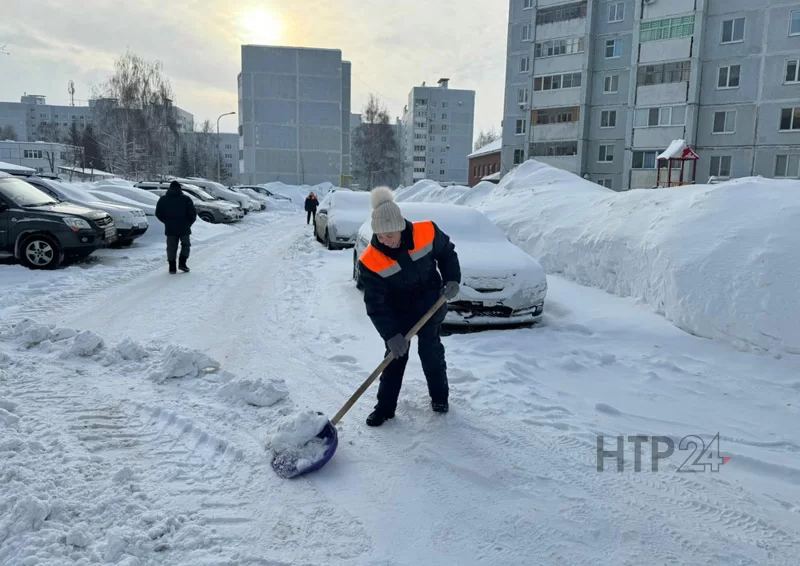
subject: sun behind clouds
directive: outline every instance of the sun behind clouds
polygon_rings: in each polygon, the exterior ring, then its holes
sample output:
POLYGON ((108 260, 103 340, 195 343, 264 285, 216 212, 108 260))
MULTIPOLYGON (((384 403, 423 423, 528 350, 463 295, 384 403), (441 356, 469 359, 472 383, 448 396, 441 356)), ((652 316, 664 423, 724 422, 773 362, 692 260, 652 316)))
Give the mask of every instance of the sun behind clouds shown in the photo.
POLYGON ((238 16, 237 25, 240 38, 243 43, 252 44, 278 44, 282 36, 283 26, 280 17, 274 12, 261 8, 252 8, 244 11, 238 16))

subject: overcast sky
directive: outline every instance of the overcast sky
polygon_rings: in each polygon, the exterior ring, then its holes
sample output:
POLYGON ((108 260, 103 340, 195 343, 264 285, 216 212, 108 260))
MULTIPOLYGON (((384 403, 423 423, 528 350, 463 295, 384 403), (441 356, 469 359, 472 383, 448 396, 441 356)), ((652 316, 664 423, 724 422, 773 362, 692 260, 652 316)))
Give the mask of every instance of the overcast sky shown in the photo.
MULTIPOLYGON (((344 59, 353 62, 353 112, 360 112, 372 91, 380 96, 394 117, 399 116, 413 85, 434 85, 441 76, 451 78, 450 87, 476 90, 475 135, 494 126, 500 132, 503 107, 508 0, 239 0, 7 0, 0 0, 0 43, 10 55, 0 54, 0 101, 18 101, 23 93, 46 95, 48 103, 69 104, 68 80, 75 81, 75 99, 85 105, 93 86, 102 83, 113 70, 113 60, 128 49, 147 60, 160 60, 175 92, 177 105, 194 114, 198 123, 237 109, 236 78, 241 65, 240 45, 246 43, 342 49, 344 59)), ((236 116, 222 118, 219 131, 236 132, 236 116)))

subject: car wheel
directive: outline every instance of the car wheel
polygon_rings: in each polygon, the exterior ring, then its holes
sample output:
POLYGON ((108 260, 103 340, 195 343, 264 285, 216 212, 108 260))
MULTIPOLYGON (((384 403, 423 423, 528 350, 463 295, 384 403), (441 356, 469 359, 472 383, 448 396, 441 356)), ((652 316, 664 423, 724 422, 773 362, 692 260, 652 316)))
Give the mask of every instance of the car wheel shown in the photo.
POLYGON ((352 276, 355 283, 357 289, 362 290, 363 288, 363 283, 361 282, 359 269, 358 268, 358 259, 356 253, 354 249, 353 260, 353 272, 352 276))
POLYGON ((206 212, 202 212, 198 214, 199 218, 206 222, 211 223, 216 223, 214 217, 211 213, 206 212))
POLYGON ((328 250, 334 250, 336 249, 332 242, 331 242, 329 234, 329 231, 326 227, 324 242, 328 250))
POLYGON ((126 239, 119 242, 119 246, 124 247, 129 247, 134 243, 134 239, 126 239))
POLYGON ((20 256, 23 263, 28 267, 34 269, 55 269, 60 265, 64 258, 64 254, 60 247, 54 239, 45 235, 35 235, 27 238, 23 241, 20 247, 20 256))

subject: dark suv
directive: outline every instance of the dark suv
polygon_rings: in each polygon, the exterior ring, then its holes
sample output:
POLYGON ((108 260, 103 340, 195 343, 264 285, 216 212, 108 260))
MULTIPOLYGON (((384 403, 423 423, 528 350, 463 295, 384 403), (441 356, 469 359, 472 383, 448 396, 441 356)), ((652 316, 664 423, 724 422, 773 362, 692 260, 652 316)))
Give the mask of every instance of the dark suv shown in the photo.
POLYGON ((65 257, 86 257, 99 248, 107 246, 116 240, 116 228, 110 215, 104 212, 58 201, 23 180, 0 173, 0 256, 14 256, 29 268, 53 269, 59 266, 65 257))

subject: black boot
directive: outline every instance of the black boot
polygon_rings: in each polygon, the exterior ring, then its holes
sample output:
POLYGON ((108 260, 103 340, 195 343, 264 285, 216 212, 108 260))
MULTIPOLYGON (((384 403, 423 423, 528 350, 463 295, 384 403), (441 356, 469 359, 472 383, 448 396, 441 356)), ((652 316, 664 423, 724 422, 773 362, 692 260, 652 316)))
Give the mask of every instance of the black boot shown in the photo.
POLYGON ((449 410, 449 406, 448 402, 441 403, 433 402, 431 404, 433 412, 443 413, 447 413, 449 410))
POLYGON ((381 426, 386 420, 394 418, 395 415, 393 411, 389 413, 379 409, 375 409, 366 419, 366 425, 374 427, 381 426))
POLYGON ((179 263, 178 267, 181 271, 185 272, 189 272, 190 270, 186 264, 187 258, 181 257, 179 259, 179 263))
POLYGON ((168 261, 169 265, 169 273, 171 274, 175 274, 177 273, 176 262, 174 261, 168 261))

